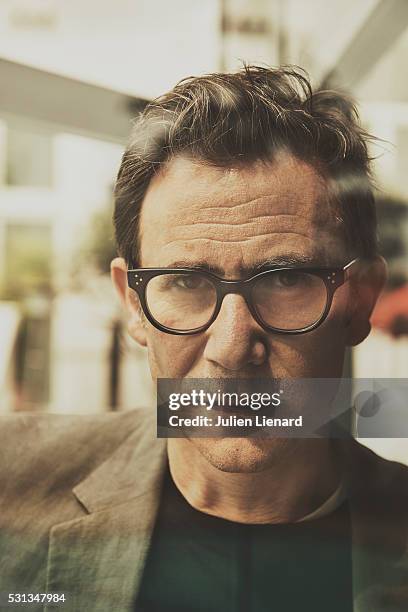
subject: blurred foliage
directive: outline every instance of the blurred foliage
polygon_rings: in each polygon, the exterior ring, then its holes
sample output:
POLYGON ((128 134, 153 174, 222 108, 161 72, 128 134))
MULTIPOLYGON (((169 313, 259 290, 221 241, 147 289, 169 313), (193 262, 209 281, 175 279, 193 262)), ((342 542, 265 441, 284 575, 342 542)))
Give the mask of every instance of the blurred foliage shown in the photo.
POLYGON ((11 226, 7 237, 7 263, 4 277, 0 289, 0 299, 12 300, 21 302, 30 295, 39 294, 50 296, 52 292, 51 281, 51 257, 50 234, 48 227, 40 227, 20 225, 11 226))
POLYGON ((112 217, 112 206, 110 202, 108 207, 106 206, 92 216, 83 240, 74 262, 73 269, 73 274, 77 281, 81 279, 84 267, 92 270, 102 275, 108 275, 110 272, 110 264, 113 258, 117 257, 112 217))
POLYGON ((91 237, 88 249, 88 255, 93 266, 102 274, 109 274, 111 260, 116 257, 116 248, 114 236, 111 206, 93 216, 92 223, 92 230, 91 237))

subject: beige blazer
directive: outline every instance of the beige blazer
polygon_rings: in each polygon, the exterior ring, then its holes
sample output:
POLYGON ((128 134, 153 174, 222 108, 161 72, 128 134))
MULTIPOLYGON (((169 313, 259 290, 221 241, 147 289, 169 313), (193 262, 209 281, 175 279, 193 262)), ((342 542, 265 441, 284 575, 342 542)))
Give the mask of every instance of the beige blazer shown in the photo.
MULTIPOLYGON (((0 417, 0 593, 65 593, 66 603, 62 606, 40 605, 23 608, 29 610, 58 610, 66 612, 123 612, 132 610, 142 575, 156 516, 166 456, 166 441, 156 439, 154 411, 138 411, 94 416, 16 415, 0 417)), ((408 612, 408 468, 380 458, 354 441, 344 444, 344 459, 349 479, 348 491, 351 509, 352 535, 354 612, 408 612)))

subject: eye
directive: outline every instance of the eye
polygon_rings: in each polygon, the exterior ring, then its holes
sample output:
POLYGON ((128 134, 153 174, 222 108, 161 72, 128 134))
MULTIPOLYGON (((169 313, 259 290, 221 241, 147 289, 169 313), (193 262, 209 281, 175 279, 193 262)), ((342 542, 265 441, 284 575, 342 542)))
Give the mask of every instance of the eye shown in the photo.
POLYGON ((179 288, 183 289, 192 290, 203 288, 206 284, 203 278, 197 275, 191 274, 193 275, 181 275, 176 279, 174 281, 174 285, 179 288))
POLYGON ((275 281, 277 286, 288 288, 291 287, 295 287, 304 284, 307 276, 305 274, 291 270, 289 271, 284 271, 276 273, 275 281))

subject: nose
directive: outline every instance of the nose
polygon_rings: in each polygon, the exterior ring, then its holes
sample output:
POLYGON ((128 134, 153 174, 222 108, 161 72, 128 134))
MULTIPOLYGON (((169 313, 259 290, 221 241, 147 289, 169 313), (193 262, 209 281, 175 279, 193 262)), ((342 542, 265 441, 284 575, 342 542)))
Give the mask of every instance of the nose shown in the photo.
POLYGON ((264 331, 257 323, 252 316, 243 297, 236 294, 227 294, 224 298, 220 311, 217 318, 207 331, 208 338, 203 356, 209 361, 225 370, 238 372, 250 366, 260 366, 267 360, 267 345, 264 331))

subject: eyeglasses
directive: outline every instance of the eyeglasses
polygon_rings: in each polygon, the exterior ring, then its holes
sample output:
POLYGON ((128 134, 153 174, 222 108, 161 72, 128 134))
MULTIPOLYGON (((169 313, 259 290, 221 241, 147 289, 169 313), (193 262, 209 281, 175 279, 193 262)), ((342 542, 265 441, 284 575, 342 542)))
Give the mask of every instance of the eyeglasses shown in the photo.
POLYGON ((227 294, 234 293, 243 296, 250 312, 257 323, 267 331, 282 334, 301 334, 317 328, 326 318, 330 310, 335 291, 348 280, 350 275, 361 260, 355 259, 342 268, 279 267, 258 273, 244 280, 228 280, 206 271, 187 268, 141 268, 128 270, 128 286, 137 293, 145 316, 157 329, 170 334, 185 335, 200 333, 209 328, 218 315, 224 298, 227 294))

